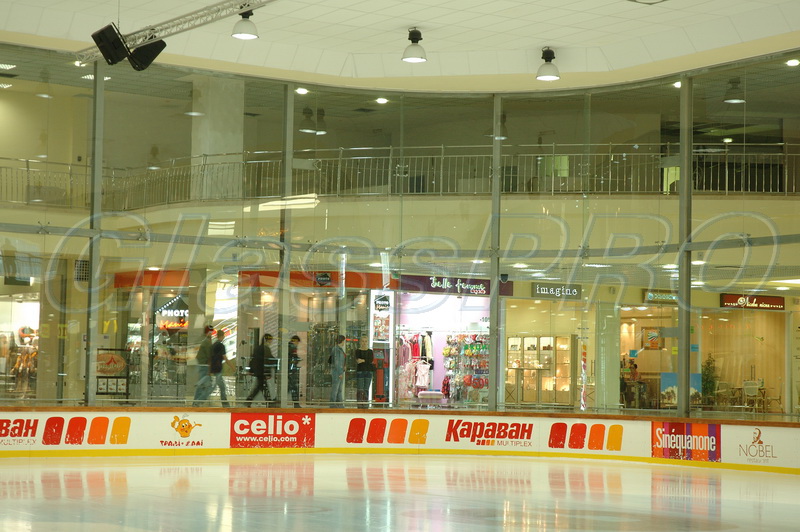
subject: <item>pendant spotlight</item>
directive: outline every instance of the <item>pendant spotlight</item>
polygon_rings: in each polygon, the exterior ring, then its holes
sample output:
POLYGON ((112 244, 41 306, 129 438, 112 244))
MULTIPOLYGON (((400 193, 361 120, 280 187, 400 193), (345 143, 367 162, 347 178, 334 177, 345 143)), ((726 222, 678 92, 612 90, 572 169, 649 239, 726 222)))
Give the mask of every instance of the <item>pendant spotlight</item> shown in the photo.
POLYGON ((304 118, 299 125, 298 131, 302 133, 315 134, 317 133, 317 126, 313 119, 314 111, 309 107, 305 107, 303 110, 303 114, 304 118))
POLYGON ((731 104, 741 104, 746 102, 743 89, 740 86, 741 81, 739 77, 729 79, 729 86, 725 94, 723 102, 731 104))
POLYGON ((316 135, 327 135, 327 125, 324 118, 325 117, 325 113, 324 109, 319 108, 321 109, 317 109, 316 135))
POLYGON ((419 63, 426 62, 427 60, 425 51, 422 46, 418 44, 422 39, 422 33, 415 27, 409 29, 409 34, 408 39, 412 44, 407 46, 402 57, 403 61, 411 63, 419 63))
POLYGON ((493 127, 489 128, 484 134, 485 137, 493 138, 491 139, 496 140, 508 140, 508 130, 506 124, 506 114, 502 113, 500 118, 501 126, 500 131, 498 136, 495 136, 493 127))
POLYGON ((232 33, 232 37, 242 40, 249 40, 256 39, 259 37, 256 25, 248 18, 253 15, 253 11, 249 10, 241 13, 241 19, 235 23, 232 33))
POLYGON ((537 74, 536 79, 542 81, 554 81, 560 79, 560 74, 556 65, 551 62, 555 59, 555 54, 553 50, 548 47, 542 48, 542 58, 544 62, 539 68, 537 74))

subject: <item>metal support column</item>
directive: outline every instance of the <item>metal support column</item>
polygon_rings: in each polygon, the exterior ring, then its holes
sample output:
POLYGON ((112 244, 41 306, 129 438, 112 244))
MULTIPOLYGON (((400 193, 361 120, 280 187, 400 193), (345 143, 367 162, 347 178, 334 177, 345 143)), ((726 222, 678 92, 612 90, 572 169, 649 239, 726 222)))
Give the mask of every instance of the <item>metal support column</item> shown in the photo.
POLYGON ((692 78, 684 75, 681 80, 680 105, 680 140, 681 170, 679 184, 679 239, 681 243, 679 256, 678 299, 679 303, 678 324, 678 384, 677 415, 683 417, 688 417, 690 413, 691 301, 691 263, 692 259, 691 242, 692 225, 691 221, 692 207, 693 172, 693 140, 692 136, 693 116, 693 93, 692 78))
POLYGON ((500 258, 499 254, 500 240, 500 212, 501 174, 502 138, 501 129, 502 101, 500 95, 495 94, 493 104, 493 140, 492 163, 491 198, 490 249, 490 286, 489 355, 489 386, 488 407, 490 411, 497 411, 498 403, 503 401, 505 390, 500 388, 501 379, 503 358, 499 352, 501 344, 499 336, 500 330, 500 303, 499 299, 500 285, 500 258))
POLYGON ((102 208, 103 151, 104 129, 104 78, 105 62, 98 60, 94 63, 93 97, 92 104, 92 152, 89 191, 90 206, 89 229, 95 232, 90 238, 88 244, 88 278, 86 310, 85 372, 84 403, 88 406, 95 404, 96 394, 96 370, 99 312, 100 290, 102 286, 100 267, 100 239, 102 208))
MULTIPOLYGON (((291 210, 285 206, 281 209, 280 224, 280 241, 282 246, 279 252, 280 268, 278 284, 278 330, 275 336, 278 342, 276 350, 280 358, 280 408, 286 408, 289 403, 288 392, 289 365, 288 354, 288 342, 293 333, 286 328, 292 313, 291 268, 291 239, 289 235, 291 228, 291 210)), ((286 84, 284 88, 284 117, 283 188, 282 195, 285 199, 293 194, 294 121, 294 84, 286 84)))

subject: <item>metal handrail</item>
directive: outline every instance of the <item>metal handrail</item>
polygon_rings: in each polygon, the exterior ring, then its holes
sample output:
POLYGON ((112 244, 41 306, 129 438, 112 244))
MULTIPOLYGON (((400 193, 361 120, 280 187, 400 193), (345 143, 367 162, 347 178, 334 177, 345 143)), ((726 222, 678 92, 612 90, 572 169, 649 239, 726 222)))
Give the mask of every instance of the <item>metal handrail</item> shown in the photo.
MULTIPOLYGON (((359 147, 295 151, 293 161, 293 194, 315 194, 319 196, 489 194, 492 176, 491 147, 486 145, 443 146, 359 147)), ((501 162, 502 193, 546 195, 584 193, 596 195, 645 194, 673 194, 677 170, 679 163, 676 144, 538 144, 505 146, 501 162)), ((104 168, 104 209, 125 210, 198 201, 241 200, 283 196, 283 155, 281 151, 248 151, 176 158, 138 168, 104 168)), ((694 188, 698 193, 788 195, 800 192, 800 146, 781 144, 722 144, 695 146, 693 176, 694 188)), ((0 201, 77 208, 88 207, 90 167, 36 159, 0 158, 0 201)))

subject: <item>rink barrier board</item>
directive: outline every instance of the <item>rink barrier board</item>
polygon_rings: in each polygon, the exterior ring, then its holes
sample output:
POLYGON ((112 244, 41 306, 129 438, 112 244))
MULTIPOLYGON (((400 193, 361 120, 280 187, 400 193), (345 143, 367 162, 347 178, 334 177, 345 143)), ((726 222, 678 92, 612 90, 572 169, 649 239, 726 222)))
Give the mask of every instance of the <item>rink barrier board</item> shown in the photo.
POLYGON ((0 452, 0 459, 10 459, 14 458, 35 459, 72 458, 76 459, 91 458, 171 457, 180 458, 219 456, 288 455, 399 455, 438 456, 468 456, 517 457, 537 459, 584 459, 684 467, 694 467, 742 471, 800 475, 800 469, 772 466, 762 466, 708 462, 679 461, 660 458, 646 458, 621 456, 615 457, 561 453, 498 451, 472 451, 417 449, 372 449, 367 451, 343 448, 321 448, 304 450, 276 449, 189 449, 180 451, 161 449, 152 450, 142 449, 133 449, 122 451, 89 450, 29 451, 24 450, 0 452))
POLYGON ((0 409, 0 458, 24 457, 203 456, 222 454, 403 454, 497 456, 596 459, 800 474, 800 424, 735 420, 660 418, 643 419, 630 416, 605 416, 437 411, 352 410, 194 409, 13 409, 0 409))

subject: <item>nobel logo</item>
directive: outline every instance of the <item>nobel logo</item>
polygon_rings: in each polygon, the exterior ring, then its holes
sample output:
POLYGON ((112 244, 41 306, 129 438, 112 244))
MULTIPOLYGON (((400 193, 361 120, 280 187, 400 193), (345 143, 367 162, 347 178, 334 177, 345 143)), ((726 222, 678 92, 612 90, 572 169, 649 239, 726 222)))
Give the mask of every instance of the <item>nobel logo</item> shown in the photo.
POLYGON ((46 420, 42 436, 42 444, 47 445, 59 445, 63 443, 69 445, 81 445, 85 443, 91 445, 102 445, 108 443, 114 445, 122 445, 127 444, 131 422, 129 417, 115 417, 112 423, 108 417, 100 417, 92 418, 90 423, 85 417, 71 417, 68 422, 62 417, 51 417, 46 420))
POLYGON ((346 438, 347 443, 359 444, 365 442, 369 444, 380 444, 384 443, 395 444, 409 444, 420 445, 426 443, 429 426, 429 421, 425 419, 416 419, 411 422, 410 427, 407 419, 393 419, 389 424, 385 418, 371 418, 368 427, 366 418, 353 418, 350 422, 346 438))
POLYGON ((607 427, 603 424, 594 424, 589 427, 584 423, 576 423, 569 426, 565 423, 554 423, 551 427, 548 444, 549 448, 558 449, 568 448, 578 450, 582 449, 595 450, 620 451, 622 446, 623 428, 620 424, 607 427))

